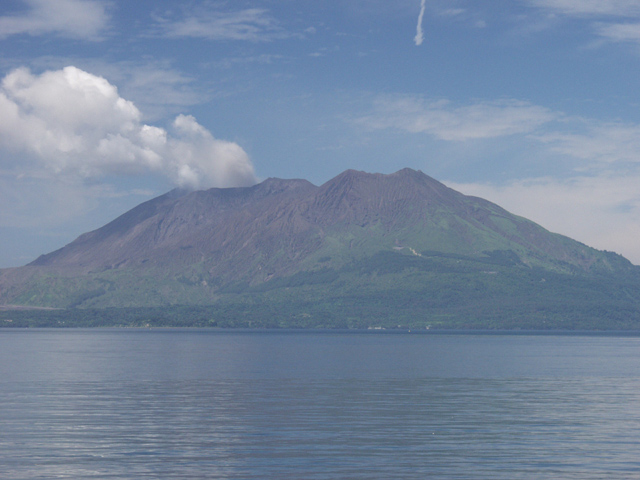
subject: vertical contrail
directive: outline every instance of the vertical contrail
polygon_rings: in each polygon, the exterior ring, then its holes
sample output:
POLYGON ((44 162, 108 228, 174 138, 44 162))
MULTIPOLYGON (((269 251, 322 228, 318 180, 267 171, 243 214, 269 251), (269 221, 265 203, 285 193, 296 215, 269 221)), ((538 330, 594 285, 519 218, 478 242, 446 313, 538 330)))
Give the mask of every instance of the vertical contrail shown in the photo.
POLYGON ((417 26, 417 32, 415 38, 414 36, 414 41, 416 46, 420 46, 423 42, 424 38, 422 25, 424 13, 425 13, 426 0, 421 0, 421 7, 418 19, 417 26))

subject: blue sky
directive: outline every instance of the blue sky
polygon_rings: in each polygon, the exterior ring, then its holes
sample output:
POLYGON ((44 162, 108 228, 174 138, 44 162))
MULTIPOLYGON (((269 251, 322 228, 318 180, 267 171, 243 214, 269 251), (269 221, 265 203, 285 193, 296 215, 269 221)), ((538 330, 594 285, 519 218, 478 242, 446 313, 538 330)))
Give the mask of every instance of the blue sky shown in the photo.
POLYGON ((348 168, 388 174, 404 167, 417 168, 463 193, 481 196, 546 227, 597 248, 618 252, 640 265, 640 0, 262 0, 258 1, 96 0, 3 0, 0 11, 0 267, 19 266, 106 223, 133 206, 176 187, 202 188, 249 185, 268 177, 305 178, 319 185, 348 168))

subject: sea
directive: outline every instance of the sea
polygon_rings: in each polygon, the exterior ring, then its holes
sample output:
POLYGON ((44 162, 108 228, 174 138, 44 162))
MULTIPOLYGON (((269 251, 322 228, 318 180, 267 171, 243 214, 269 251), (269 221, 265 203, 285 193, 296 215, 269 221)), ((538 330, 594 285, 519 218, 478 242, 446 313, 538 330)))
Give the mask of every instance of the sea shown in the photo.
POLYGON ((272 331, 165 329, 0 329, 0 479, 440 479, 640 479, 640 337, 634 335, 505 333, 272 331))

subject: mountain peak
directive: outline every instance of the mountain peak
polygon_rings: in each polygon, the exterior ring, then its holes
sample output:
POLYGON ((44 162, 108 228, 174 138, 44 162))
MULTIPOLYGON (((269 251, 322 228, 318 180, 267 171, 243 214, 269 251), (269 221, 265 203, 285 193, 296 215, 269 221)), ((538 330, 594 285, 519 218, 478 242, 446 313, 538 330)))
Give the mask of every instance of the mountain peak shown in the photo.
POLYGON ((286 191, 304 189, 312 189, 316 188, 312 183, 304 179, 285 179, 270 177, 253 187, 254 189, 266 192, 270 194, 278 193, 286 191))
POLYGON ((410 168, 404 168, 393 173, 388 174, 376 173, 372 173, 351 169, 345 171, 328 181, 326 184, 333 183, 371 182, 378 182, 380 183, 393 181, 398 182, 416 181, 424 184, 427 183, 442 185, 441 183, 419 170, 415 170, 410 168))
POLYGON ((420 170, 415 170, 408 167, 401 169, 390 175, 403 176, 428 176, 425 174, 420 170))

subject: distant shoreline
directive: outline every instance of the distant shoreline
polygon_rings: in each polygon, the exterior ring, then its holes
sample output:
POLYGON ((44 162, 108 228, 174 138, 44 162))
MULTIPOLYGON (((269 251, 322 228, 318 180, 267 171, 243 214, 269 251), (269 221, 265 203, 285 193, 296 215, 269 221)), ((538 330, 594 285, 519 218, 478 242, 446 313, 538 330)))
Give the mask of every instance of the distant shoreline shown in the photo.
POLYGON ((640 330, 521 330, 517 329, 509 330, 500 330, 450 329, 389 329, 385 330, 355 329, 298 328, 250 328, 206 327, 154 326, 96 326, 92 327, 72 326, 52 326, 46 327, 16 326, 0 326, 0 332, 5 331, 77 331, 82 330, 158 332, 168 333, 175 332, 193 332, 227 334, 276 334, 294 335, 317 334, 347 335, 445 335, 462 336, 466 335, 477 336, 585 336, 606 337, 640 337, 640 330))

